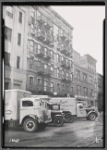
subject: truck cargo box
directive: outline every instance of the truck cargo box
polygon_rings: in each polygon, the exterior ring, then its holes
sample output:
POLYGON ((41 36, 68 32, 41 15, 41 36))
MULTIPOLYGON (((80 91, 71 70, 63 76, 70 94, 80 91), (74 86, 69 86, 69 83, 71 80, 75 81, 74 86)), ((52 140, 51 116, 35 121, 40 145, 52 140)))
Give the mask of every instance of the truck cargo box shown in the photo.
POLYGON ((59 97, 55 97, 57 98, 52 98, 51 97, 50 102, 60 104, 60 106, 61 110, 65 110, 63 111, 67 110, 71 112, 73 114, 71 115, 76 115, 76 110, 77 112, 76 107, 76 98, 71 98, 65 97, 67 98, 59 97))
POLYGON ((18 101, 22 98, 27 97, 31 97, 31 92, 26 91, 17 89, 13 89, 15 90, 5 90, 5 120, 9 121, 10 120, 18 120, 19 118, 19 105, 18 101))

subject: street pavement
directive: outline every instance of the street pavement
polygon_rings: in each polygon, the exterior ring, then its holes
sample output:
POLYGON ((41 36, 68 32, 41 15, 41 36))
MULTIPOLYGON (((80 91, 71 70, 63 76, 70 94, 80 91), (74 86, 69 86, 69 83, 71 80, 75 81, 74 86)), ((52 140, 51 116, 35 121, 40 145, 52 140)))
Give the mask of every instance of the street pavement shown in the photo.
POLYGON ((101 114, 100 117, 95 120, 97 121, 89 121, 85 119, 79 119, 72 123, 64 123, 63 127, 55 127, 51 125, 47 127, 43 130, 40 130, 34 133, 27 133, 22 129, 24 128, 16 128, 7 130, 6 128, 5 133, 5 137, 4 143, 5 147, 103 147, 103 126, 101 114))

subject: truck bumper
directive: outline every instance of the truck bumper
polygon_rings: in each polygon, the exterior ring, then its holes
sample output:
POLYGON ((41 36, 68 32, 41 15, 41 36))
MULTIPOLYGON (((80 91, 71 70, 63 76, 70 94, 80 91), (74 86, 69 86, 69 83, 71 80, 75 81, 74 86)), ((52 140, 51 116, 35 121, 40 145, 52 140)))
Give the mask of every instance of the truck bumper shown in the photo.
POLYGON ((52 119, 48 120, 47 119, 44 123, 48 124, 48 123, 52 122, 52 119))
POLYGON ((45 121, 41 120, 38 120, 39 123, 43 123, 47 124, 53 121, 51 120, 53 119, 50 119, 45 121))

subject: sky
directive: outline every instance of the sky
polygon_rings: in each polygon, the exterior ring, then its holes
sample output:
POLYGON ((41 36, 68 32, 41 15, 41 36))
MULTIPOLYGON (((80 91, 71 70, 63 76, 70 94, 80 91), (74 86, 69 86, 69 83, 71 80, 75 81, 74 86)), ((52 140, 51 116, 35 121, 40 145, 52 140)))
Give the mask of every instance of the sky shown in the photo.
POLYGON ((52 10, 53 9, 69 23, 73 28, 73 49, 80 53, 82 57, 85 54, 89 54, 97 60, 96 71, 101 74, 103 74, 103 20, 105 17, 105 6, 51 6, 52 10))

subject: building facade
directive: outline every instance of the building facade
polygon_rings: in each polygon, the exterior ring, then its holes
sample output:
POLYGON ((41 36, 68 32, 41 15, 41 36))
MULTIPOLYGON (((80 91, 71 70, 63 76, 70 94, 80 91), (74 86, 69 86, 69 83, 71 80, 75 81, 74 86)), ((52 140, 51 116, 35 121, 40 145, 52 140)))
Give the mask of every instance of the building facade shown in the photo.
POLYGON ((34 94, 42 94, 59 95, 63 96, 68 94, 72 95, 73 87, 73 59, 72 54, 73 56, 72 43, 72 33, 73 29, 65 20, 49 7, 25 6, 24 7, 18 6, 9 7, 4 5, 3 10, 3 16, 5 23, 5 32, 6 36, 5 37, 9 36, 9 41, 5 38, 5 60, 8 60, 8 62, 5 62, 5 89, 15 88, 19 88, 30 91, 34 94), (17 85, 14 85, 17 80, 17 85), (7 7, 8 9, 8 15, 7 12, 7 7), (20 82, 20 86, 18 85, 20 82))
POLYGON ((96 62, 95 59, 88 55, 80 56, 80 54, 76 51, 74 49, 73 53, 74 61, 74 94, 78 99, 79 100, 84 102, 84 105, 89 106, 94 106, 95 104, 95 100, 97 95, 96 91, 97 93, 97 87, 95 87, 95 83, 97 86, 96 73, 96 62), (90 59, 90 58, 94 60, 93 63, 95 63, 91 65, 92 61, 90 60, 91 61, 87 60, 90 59))
POLYGON ((9 6, 3 6, 3 10, 4 28, 4 54, 5 58, 4 60, 5 78, 5 89, 26 89, 26 64, 27 66, 26 57, 27 54, 26 49, 26 45, 23 43, 26 43, 26 38, 25 38, 27 34, 25 29, 26 15, 26 11, 21 7, 13 6, 15 7, 9 6))

